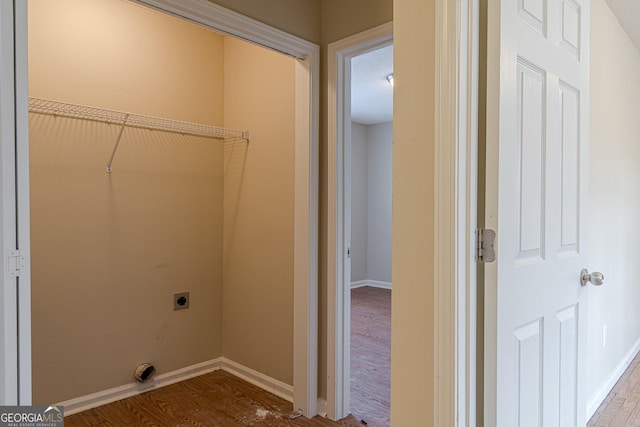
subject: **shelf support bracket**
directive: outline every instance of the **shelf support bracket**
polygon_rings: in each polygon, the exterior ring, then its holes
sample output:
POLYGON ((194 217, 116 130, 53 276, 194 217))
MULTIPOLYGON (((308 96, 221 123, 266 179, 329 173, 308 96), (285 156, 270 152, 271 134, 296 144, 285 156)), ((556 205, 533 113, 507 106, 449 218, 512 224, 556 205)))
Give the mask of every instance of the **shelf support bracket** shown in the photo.
POLYGON ((107 167, 106 170, 109 173, 113 172, 112 171, 112 164, 120 144, 123 133, 126 126, 127 120, 129 116, 129 113, 126 113, 124 118, 113 150, 107 167))

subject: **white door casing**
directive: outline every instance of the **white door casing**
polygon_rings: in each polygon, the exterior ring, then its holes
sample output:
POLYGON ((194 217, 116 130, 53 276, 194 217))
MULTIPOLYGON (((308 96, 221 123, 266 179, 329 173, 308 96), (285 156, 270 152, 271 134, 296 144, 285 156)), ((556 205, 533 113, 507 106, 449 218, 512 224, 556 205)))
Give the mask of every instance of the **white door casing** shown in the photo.
POLYGON ((27 14, 26 2, 10 0, 0 0, 0 209, 1 214, 0 233, 1 304, 0 309, 0 405, 29 405, 31 400, 30 277, 28 267, 19 272, 9 272, 10 259, 16 261, 22 256, 28 261, 29 249, 29 197, 17 198, 21 191, 28 190, 28 172, 15 167, 18 161, 28 162, 27 89, 27 34, 26 30, 27 14))
POLYGON ((31 287, 30 250, 31 246, 30 229, 30 200, 29 196, 30 180, 29 169, 19 166, 29 162, 28 109, 28 74, 27 47, 28 43, 27 24, 28 15, 27 1, 14 1, 14 8, 16 26, 15 35, 16 54, 15 58, 16 78, 16 119, 15 168, 15 203, 17 215, 16 224, 16 240, 15 245, 18 255, 19 276, 17 277, 18 299, 19 397, 19 405, 32 405, 32 361, 31 316, 31 287))
POLYGON ((589 0, 505 0, 488 2, 487 103, 486 226, 497 231, 496 251, 497 262, 486 265, 485 328, 485 425, 504 426, 584 426, 586 414, 585 382, 586 292, 580 284, 580 270, 587 266, 585 234, 587 197, 589 74, 589 0))
POLYGON ((327 250, 327 287, 328 291, 327 304, 327 416, 334 421, 346 417, 350 412, 350 343, 351 265, 347 250, 350 246, 351 234, 351 58, 390 45, 393 39, 393 24, 389 22, 333 43, 328 46, 328 151, 328 178, 327 227, 328 231, 327 250))
MULTIPOLYGON (((0 51, 2 55, 0 59, 0 162, 2 168, 0 187, 2 194, 0 201, 3 216, 0 225, 0 254, 5 253, 5 248, 15 234, 15 225, 10 222, 16 218, 11 212, 11 200, 6 193, 15 180, 11 177, 12 166, 7 164, 6 157, 14 157, 13 151, 15 146, 15 71, 13 65, 14 52, 13 11, 13 1, 1 0, 0 5, 0 51), (9 167, 9 172, 4 169, 5 165, 9 167)), ((18 398, 18 374, 17 295, 16 280, 2 275, 1 286, 2 299, 1 305, 2 327, 0 331, 2 338, 0 358, 0 378, 2 382, 0 390, 0 403, 4 405, 17 404, 18 398)), ((0 256, 0 267, 4 273, 6 267, 4 256, 0 256)))

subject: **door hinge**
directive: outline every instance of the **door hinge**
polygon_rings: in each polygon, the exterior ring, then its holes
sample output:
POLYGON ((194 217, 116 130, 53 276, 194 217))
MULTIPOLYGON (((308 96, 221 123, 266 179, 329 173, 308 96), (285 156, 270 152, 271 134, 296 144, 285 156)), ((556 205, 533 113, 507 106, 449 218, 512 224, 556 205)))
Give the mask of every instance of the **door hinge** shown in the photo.
POLYGON ((26 262, 25 257, 22 256, 20 251, 16 250, 17 251, 10 251, 8 256, 7 265, 7 272, 10 277, 20 277, 20 271, 26 268, 26 262))
POLYGON ((495 261, 495 256, 494 245, 496 233, 490 229, 476 229, 476 262, 491 262, 495 261))

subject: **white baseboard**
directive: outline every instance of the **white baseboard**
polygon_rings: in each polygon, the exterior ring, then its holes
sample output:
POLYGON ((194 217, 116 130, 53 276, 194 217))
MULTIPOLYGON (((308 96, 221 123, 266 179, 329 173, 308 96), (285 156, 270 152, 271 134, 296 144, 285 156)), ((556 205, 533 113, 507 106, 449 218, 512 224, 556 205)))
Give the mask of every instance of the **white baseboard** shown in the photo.
POLYGON ((293 387, 280 381, 267 376, 259 372, 222 357, 166 373, 157 375, 147 382, 143 383, 134 382, 55 404, 64 406, 64 412, 65 416, 71 415, 153 390, 221 369, 246 381, 293 403, 293 387))
POLYGON ((287 384, 247 367, 232 361, 223 357, 221 368, 225 371, 230 373, 246 381, 282 398, 290 402, 293 402, 293 386, 287 384))
POLYGON ((133 396, 141 394, 154 389, 166 386, 217 370, 221 368, 223 358, 216 359, 204 362, 167 373, 157 375, 147 382, 143 383, 134 382, 98 392, 61 402, 56 404, 64 406, 64 412, 65 416, 70 415, 110 403, 133 396))
POLYGON ((326 418, 327 416, 327 403, 326 399, 319 397, 317 400, 317 411, 319 416, 326 418))
POLYGON ((586 420, 589 421, 594 414, 618 381, 640 350, 640 339, 638 339, 630 350, 625 356, 621 362, 612 373, 607 381, 593 397, 588 401, 587 408, 586 420))
POLYGON ((366 280, 361 280, 359 281, 351 282, 351 289, 353 289, 367 286, 368 285, 368 281, 366 280))
POLYGON ((360 281, 352 282, 351 285, 351 289, 353 289, 367 286, 385 289, 391 289, 391 282, 387 282, 372 280, 362 280, 360 281))

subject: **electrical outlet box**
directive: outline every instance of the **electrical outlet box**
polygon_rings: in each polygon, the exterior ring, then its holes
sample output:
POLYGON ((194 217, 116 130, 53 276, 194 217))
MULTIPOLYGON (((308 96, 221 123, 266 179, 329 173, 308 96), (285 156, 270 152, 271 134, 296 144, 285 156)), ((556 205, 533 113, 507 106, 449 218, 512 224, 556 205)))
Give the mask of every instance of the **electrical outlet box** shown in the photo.
POLYGON ((174 311, 179 310, 187 309, 189 308, 190 298, 190 293, 188 292, 183 292, 181 293, 174 293, 173 296, 173 307, 174 311))

